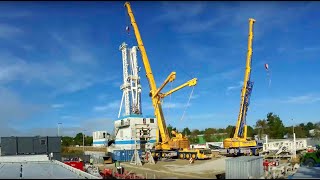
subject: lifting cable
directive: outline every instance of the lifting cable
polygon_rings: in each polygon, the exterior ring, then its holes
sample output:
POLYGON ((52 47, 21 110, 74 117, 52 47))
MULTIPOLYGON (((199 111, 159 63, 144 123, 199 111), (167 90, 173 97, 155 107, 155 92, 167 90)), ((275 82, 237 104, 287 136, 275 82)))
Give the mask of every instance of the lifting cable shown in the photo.
POLYGON ((182 117, 181 117, 180 121, 182 121, 185 115, 186 111, 188 107, 194 91, 194 87, 193 85, 192 90, 188 99, 188 101, 183 113, 182 117))

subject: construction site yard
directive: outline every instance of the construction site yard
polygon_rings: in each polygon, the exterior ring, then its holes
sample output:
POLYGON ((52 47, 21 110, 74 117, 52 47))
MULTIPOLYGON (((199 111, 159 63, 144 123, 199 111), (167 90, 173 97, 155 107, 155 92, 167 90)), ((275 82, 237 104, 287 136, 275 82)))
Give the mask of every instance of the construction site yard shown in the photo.
MULTIPOLYGON (((148 179, 217 179, 216 175, 224 174, 225 170, 225 159, 229 157, 223 157, 219 158, 213 158, 209 160, 198 160, 194 161, 191 165, 188 160, 172 159, 157 161, 156 164, 145 164, 141 166, 134 165, 129 162, 121 162, 121 166, 123 166, 125 171, 132 172, 136 173, 137 175, 141 175, 148 179)), ((99 168, 99 170, 103 170, 105 168, 109 168, 116 169, 115 164, 107 164, 105 165, 97 165, 99 168)))

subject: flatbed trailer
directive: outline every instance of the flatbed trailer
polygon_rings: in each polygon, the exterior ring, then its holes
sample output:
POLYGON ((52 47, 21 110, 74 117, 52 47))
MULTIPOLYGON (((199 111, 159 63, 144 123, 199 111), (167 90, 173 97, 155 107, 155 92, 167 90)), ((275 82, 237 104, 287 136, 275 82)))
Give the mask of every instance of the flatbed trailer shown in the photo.
POLYGON ((263 146, 256 146, 252 147, 247 147, 231 148, 221 149, 219 150, 219 154, 224 155, 232 155, 237 156, 246 155, 250 155, 259 156, 259 152, 261 152, 263 148, 263 146))
POLYGON ((211 159, 212 157, 212 153, 210 149, 190 149, 186 150, 167 150, 169 151, 163 150, 152 150, 151 152, 152 156, 156 159, 163 158, 172 158, 185 159, 189 160, 190 158, 195 159, 211 159))

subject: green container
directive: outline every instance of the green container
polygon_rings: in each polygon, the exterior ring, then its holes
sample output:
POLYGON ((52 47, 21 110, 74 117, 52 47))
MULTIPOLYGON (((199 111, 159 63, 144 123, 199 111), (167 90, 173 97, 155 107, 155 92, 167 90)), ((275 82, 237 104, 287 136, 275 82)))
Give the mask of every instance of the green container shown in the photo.
POLYGON ((203 136, 198 136, 198 143, 201 144, 205 144, 206 142, 206 141, 203 136))

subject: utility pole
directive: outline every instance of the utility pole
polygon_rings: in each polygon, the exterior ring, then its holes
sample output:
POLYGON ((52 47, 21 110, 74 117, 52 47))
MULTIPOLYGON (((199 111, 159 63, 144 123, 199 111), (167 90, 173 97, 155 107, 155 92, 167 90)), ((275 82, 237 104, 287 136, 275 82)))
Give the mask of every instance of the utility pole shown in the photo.
POLYGON ((58 123, 58 138, 60 135, 60 125, 63 123, 58 123))
MULTIPOLYGON (((294 122, 292 126, 293 126, 293 135, 294 133, 294 122)), ((291 119, 292 121, 293 123, 293 119, 291 119)))
POLYGON ((84 143, 85 139, 85 135, 84 132, 87 130, 83 130, 83 153, 85 152, 84 143))
MULTIPOLYGON (((293 152, 294 150, 293 155, 295 159, 296 157, 296 139, 294 131, 294 122, 293 125, 293 152)), ((292 119, 291 119, 292 121, 294 120, 292 119)))

